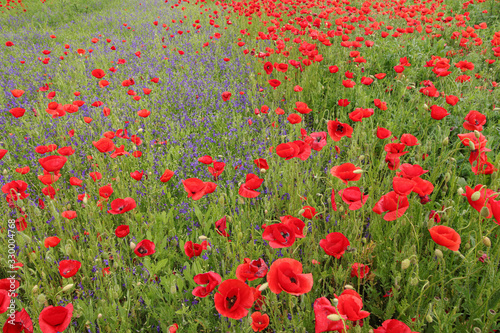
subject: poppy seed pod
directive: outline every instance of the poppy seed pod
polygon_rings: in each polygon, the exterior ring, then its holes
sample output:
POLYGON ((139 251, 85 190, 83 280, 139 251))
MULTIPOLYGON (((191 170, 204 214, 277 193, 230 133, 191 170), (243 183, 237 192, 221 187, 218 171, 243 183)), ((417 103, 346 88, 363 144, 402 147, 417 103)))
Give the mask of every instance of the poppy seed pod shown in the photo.
POLYGON ((484 236, 482 240, 484 245, 487 247, 491 247, 491 241, 488 237, 484 236))
POLYGON ((410 260, 408 259, 404 259, 401 263, 401 269, 403 270, 407 270, 405 269, 409 268, 410 264, 410 260))

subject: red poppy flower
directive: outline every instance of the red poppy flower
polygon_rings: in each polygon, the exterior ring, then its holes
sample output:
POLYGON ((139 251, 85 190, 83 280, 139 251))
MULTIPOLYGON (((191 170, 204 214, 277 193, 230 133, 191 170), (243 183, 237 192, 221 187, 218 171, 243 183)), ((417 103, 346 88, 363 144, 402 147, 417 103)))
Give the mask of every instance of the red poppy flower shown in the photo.
POLYGON ((418 140, 416 137, 410 134, 403 134, 401 137, 401 143, 405 144, 407 146, 414 146, 419 145, 418 140))
POLYGON ((73 276, 78 272, 81 267, 81 262, 80 262, 76 260, 62 260, 59 264, 59 272, 61 276, 65 278, 69 278, 73 276))
POLYGON ((6 197, 7 202, 16 201, 19 199, 24 199, 26 198, 30 195, 24 192, 27 188, 27 183, 23 181, 19 180, 17 181, 13 181, 8 183, 3 186, 2 187, 2 192, 8 195, 6 197))
POLYGON ((412 332, 410 328, 407 325, 400 321, 395 319, 391 319, 384 321, 380 327, 374 330, 374 333, 418 333, 416 332, 412 332))
POLYGON ((397 173, 397 176, 401 176, 410 180, 414 178, 419 177, 424 174, 428 172, 430 170, 424 170, 421 166, 417 164, 413 165, 408 163, 403 163, 400 167, 401 172, 397 173))
POLYGON ((225 215, 224 217, 215 222, 217 233, 224 237, 228 237, 230 236, 228 232, 226 231, 227 227, 227 219, 225 215))
POLYGON ((155 244, 151 241, 147 239, 144 239, 137 244, 134 250, 134 252, 137 256, 142 257, 148 256, 154 254, 155 252, 155 244))
POLYGON ((100 69, 95 69, 92 71, 92 75, 96 78, 99 79, 103 78, 106 74, 105 74, 104 70, 100 69))
POLYGON ((111 209, 107 211, 109 213, 114 215, 118 214, 122 214, 126 212, 130 211, 136 207, 136 203, 134 199, 129 197, 127 197, 123 199, 119 198, 116 199, 111 202, 111 209))
POLYGON ((14 89, 12 90, 11 91, 12 95, 16 98, 17 98, 21 97, 24 93, 26 91, 18 89, 14 89))
POLYGON ((406 178, 398 177, 394 177, 393 180, 393 188, 394 190, 398 195, 405 196, 409 195, 413 190, 416 185, 416 182, 410 179, 406 178))
POLYGON ((10 317, 8 318, 3 327, 3 332, 6 333, 22 333, 20 332, 29 333, 33 333, 33 325, 32 320, 29 315, 24 308, 20 311, 15 311, 14 318, 10 317))
POLYGON ((281 85, 281 81, 280 81, 276 79, 272 79, 267 82, 274 88, 272 89, 276 89, 279 86, 281 85))
POLYGON ((231 92, 226 92, 228 91, 224 92, 221 95, 221 96, 223 100, 224 101, 228 101, 231 97, 232 96, 231 92))
POLYGON ((251 325, 252 329, 256 332, 260 332, 264 330, 268 327, 269 323, 269 316, 266 314, 263 315, 259 312, 253 312, 251 316, 252 320, 252 324, 251 325))
POLYGON ((357 84, 354 81, 350 80, 342 80, 342 83, 344 87, 348 88, 352 88, 357 84))
POLYGON ((333 66, 329 66, 329 72, 332 73, 337 73, 339 70, 338 66, 334 65, 333 66))
POLYGON ((249 173, 251 174, 247 174, 245 183, 241 184, 240 188, 239 189, 239 195, 240 195, 246 198, 254 198, 256 197, 261 193, 254 190, 260 187, 264 179, 260 179, 259 177, 254 174, 249 173))
POLYGON ((347 99, 341 99, 338 101, 338 105, 342 107, 345 107, 349 105, 350 103, 351 102, 347 99))
POLYGON ((267 225, 262 235, 262 239, 269 241, 269 245, 273 248, 281 248, 288 247, 292 246, 295 241, 296 235, 294 228, 290 225, 285 223, 276 223, 278 224, 267 225))
POLYGON ((375 106, 380 109, 384 111, 387 110, 388 106, 387 108, 386 102, 384 102, 379 99, 375 99, 374 102, 375 106))
POLYGON ((3 157, 7 154, 6 153, 9 151, 5 149, 0 149, 0 160, 4 158, 3 157))
POLYGON ((279 144, 276 148, 276 154, 286 160, 293 159, 291 158, 297 157, 298 153, 300 152, 300 148, 294 143, 281 143, 283 144, 279 144))
POLYGON ((436 105, 432 105, 431 108, 431 117, 436 120, 440 120, 449 115, 449 114, 446 109, 443 108, 436 105))
POLYGON ((338 260, 342 257, 345 251, 350 244, 348 240, 342 233, 338 232, 332 232, 326 236, 326 239, 321 239, 319 243, 320 247, 325 251, 325 253, 331 256, 335 256, 338 260))
POLYGON ((116 237, 121 238, 125 237, 129 234, 130 230, 130 229, 128 225, 120 225, 115 229, 115 233, 116 237))
POLYGON ((151 112, 145 109, 143 109, 137 112, 138 116, 142 117, 143 118, 147 118, 151 113, 151 112))
POLYGON ((389 130, 381 127, 378 127, 377 130, 377 138, 382 139, 384 139, 389 137, 393 134, 389 130))
POLYGON ((52 333, 63 332, 70 324, 73 312, 73 305, 70 303, 65 306, 66 307, 58 306, 57 307, 51 306, 45 307, 41 312, 39 316, 39 325, 42 333, 52 333))
POLYGON ((15 171, 19 173, 24 175, 25 174, 26 174, 30 171, 30 167, 26 166, 21 168, 16 168, 15 171))
POLYGON ((361 84, 366 85, 368 86, 372 84, 374 80, 371 78, 363 76, 361 80, 361 84))
POLYGON ((254 302, 254 295, 251 287, 240 281, 235 279, 228 279, 221 283, 214 297, 215 306, 218 312, 223 316, 238 320, 244 317, 248 314, 248 309, 251 308, 254 302))
POLYGON ((493 190, 486 189, 483 185, 479 184, 473 189, 466 185, 466 193, 463 193, 462 196, 466 196, 469 203, 473 208, 479 212, 485 205, 489 209, 490 213, 487 218, 491 218, 492 214, 491 209, 490 202, 497 197, 497 196, 493 190), (474 197, 473 199, 473 194, 479 191, 479 198, 474 197))
POLYGON ((64 165, 67 161, 67 157, 53 155, 49 156, 39 159, 39 162, 44 169, 48 172, 52 172, 59 171, 64 165))
POLYGON ((439 245, 444 246, 452 251, 458 251, 461 243, 461 239, 459 234, 455 230, 451 228, 446 226, 441 225, 439 226, 435 226, 429 229, 430 234, 433 240, 439 245))
POLYGON ((361 208, 366 202, 369 197, 369 195, 364 195, 359 188, 360 187, 348 187, 350 188, 343 189, 338 192, 344 202, 349 205, 349 210, 357 210, 361 208))
POLYGON ((302 215, 304 218, 311 219, 316 215, 316 209, 314 207, 310 206, 304 206, 302 209, 304 210, 304 214, 303 212, 302 215))
POLYGON ((313 283, 313 277, 311 273, 306 274, 302 274, 302 265, 299 261, 289 258, 284 258, 275 260, 272 264, 267 275, 267 280, 270 290, 277 295, 283 291, 293 295, 298 296, 307 293, 312 289, 313 283))
POLYGON ((387 212, 384 217, 384 220, 388 221, 392 221, 402 216, 409 207, 409 202, 406 196, 399 196, 396 192, 392 191, 381 197, 372 210, 379 215, 385 212, 387 212))
POLYGON ((112 140, 108 138, 105 137, 100 139, 96 142, 97 141, 92 141, 93 145, 102 153, 110 152, 116 149, 116 148, 112 140))
POLYGON ((135 171, 131 173, 130 172, 130 176, 137 181, 140 181, 142 179, 144 172, 145 171, 138 172, 140 171, 135 171))
POLYGON ((217 286, 222 283, 222 279, 220 275, 212 271, 205 273, 196 275, 193 279, 196 284, 205 285, 207 286, 199 286, 195 288, 191 293, 195 296, 202 297, 207 297, 215 288, 217 286))
POLYGON ((384 146, 384 150, 387 152, 387 156, 389 159, 398 158, 408 153, 407 150, 405 153, 404 149, 406 148, 406 145, 402 143, 389 143, 384 146))
POLYGON ((292 124, 296 124, 301 122, 302 121, 302 117, 297 114, 293 113, 287 117, 287 120, 292 124))
POLYGON ((194 243, 191 241, 187 241, 184 246, 185 254, 191 259, 192 257, 201 255, 202 251, 207 249, 207 241, 204 241, 200 244, 194 243))
POLYGON ((9 111, 15 118, 19 118, 23 116, 24 115, 26 110, 22 108, 17 107, 9 110, 9 111))
POLYGON ((173 176, 174 174, 174 172, 168 169, 166 169, 162 176, 161 175, 160 181, 164 183, 168 182, 173 176))
POLYGON ((361 177, 362 173, 354 173, 354 171, 359 170, 361 170, 361 168, 355 167, 355 165, 351 163, 345 163, 339 166, 334 166, 330 171, 330 172, 333 176, 338 178, 343 181, 347 186, 348 182, 349 181, 358 181, 361 177))
POLYGON ((214 178, 215 181, 217 181, 218 176, 221 175, 224 170, 225 166, 225 163, 223 162, 219 162, 214 160, 213 163, 213 167, 208 167, 208 171, 211 173, 214 178))
POLYGON ((255 159, 254 162, 257 166, 260 169, 269 170, 269 167, 266 159, 260 158, 259 159, 255 159))
POLYGON ((360 295, 356 291, 349 289, 345 289, 340 296, 335 295, 338 300, 338 306, 337 308, 340 314, 347 316, 347 319, 354 322, 366 318, 371 314, 369 312, 362 310, 363 302, 360 295))
POLYGON ((102 179, 102 174, 98 172, 92 172, 90 173, 89 174, 89 175, 93 180, 95 182, 98 180, 102 179))
POLYGON ((483 126, 486 122, 486 116, 479 112, 475 110, 473 110, 469 112, 465 118, 465 122, 463 124, 464 129, 471 131, 472 131, 476 130, 480 132, 483 130, 483 126))
MULTIPOLYGON (((315 300, 313 307, 315 315, 315 332, 323 332, 336 331, 343 332, 344 328, 344 324, 341 319, 346 320, 348 318, 344 315, 340 315, 336 308, 332 306, 330 301, 326 297, 322 297, 315 300), (328 316, 334 314, 341 316, 340 320, 333 321, 327 318, 328 316)), ((348 328, 347 324, 345 328, 348 328)))
POLYGON ((456 105, 458 103, 459 99, 457 96, 452 95, 448 95, 447 97, 446 95, 446 103, 452 106, 456 105))
POLYGON ((340 122, 336 119, 335 121, 328 121, 327 128, 328 126, 328 133, 331 138, 336 142, 340 141, 342 137, 346 136, 349 138, 351 138, 353 131, 352 127, 347 124, 342 123, 340 122))
POLYGON ((458 134, 458 136, 464 146, 470 146, 471 141, 474 146, 474 150, 478 150, 482 151, 486 146, 487 141, 485 136, 481 133, 479 133, 479 138, 476 138, 475 133, 469 132, 471 133, 462 134, 458 134))
POLYGON ((362 279, 368 275, 370 268, 367 266, 363 264, 359 263, 353 263, 351 267, 351 277, 353 277, 355 276, 362 279))
POLYGON ((416 193, 420 196, 424 196, 429 195, 433 192, 434 186, 431 182, 423 179, 419 177, 414 177, 416 178, 412 178, 412 180, 415 184, 412 191, 416 193))
POLYGON ((74 211, 65 211, 61 213, 61 216, 68 219, 69 220, 71 220, 77 217, 77 213, 74 211))
POLYGON ((195 178, 190 178, 182 181, 185 190, 188 194, 188 198, 192 198, 194 201, 201 199, 204 195, 209 194, 214 192, 217 186, 217 184, 210 182, 204 182, 199 179, 195 178))
POLYGON ((296 111, 302 114, 307 114, 311 112, 313 110, 309 108, 306 103, 302 102, 296 102, 296 108, 294 108, 296 111))
POLYGON ((213 160, 211 156, 207 155, 204 156, 198 159, 199 162, 205 164, 212 164, 213 162, 213 160))
POLYGON ((251 260, 248 258, 244 258, 244 264, 239 265, 236 270, 236 277, 240 280, 244 282, 248 280, 248 281, 252 281, 258 278, 262 278, 266 275, 268 271, 268 267, 262 258, 260 258, 257 260, 251 260))

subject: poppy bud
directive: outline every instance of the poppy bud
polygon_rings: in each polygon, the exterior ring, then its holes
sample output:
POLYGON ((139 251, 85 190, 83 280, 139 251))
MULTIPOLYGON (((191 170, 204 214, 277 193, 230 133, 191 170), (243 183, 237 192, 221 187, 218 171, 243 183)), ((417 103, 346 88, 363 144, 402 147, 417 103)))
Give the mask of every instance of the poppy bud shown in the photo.
POLYGON ((136 282, 138 283, 135 285, 140 286, 143 284, 141 282, 136 282))
POLYGON ((338 209, 339 213, 343 213, 344 209, 343 206, 342 206, 338 207, 338 209))
POLYGON ((474 130, 475 137, 478 139, 479 139, 481 135, 479 131, 478 130, 474 130))
POLYGON ((471 141, 469 141, 469 147, 471 150, 475 150, 475 144, 471 141))
POLYGON ((141 129, 140 127, 137 131, 138 133, 142 133, 143 131, 142 127, 141 129))
POLYGON ((71 210, 71 204, 67 204, 67 210, 71 210))
POLYGON ((480 211, 480 215, 485 218, 487 218, 490 214, 488 207, 484 206, 483 206, 480 211))
POLYGON ((429 229, 433 227, 435 223, 435 222, 434 218, 431 218, 427 220, 427 228, 429 229))
POLYGON ((471 196, 471 200, 474 201, 474 202, 479 200, 481 196, 481 195, 480 191, 478 191, 474 192, 471 196))
POLYGON ((86 195, 86 192, 84 195, 83 201, 82 199, 83 204, 87 204, 88 203, 88 199, 86 195))
POLYGON ((302 209, 298 212, 298 215, 302 215, 305 211, 306 210, 302 209))
POLYGON ((37 293, 39 289, 38 285, 35 285, 32 289, 32 293, 37 293))
POLYGON ((424 103, 424 108, 425 110, 429 110, 429 109, 428 105, 424 103))
POLYGON ((118 262, 116 261, 114 261, 113 266, 114 269, 117 269, 119 266, 118 262))
POLYGON ((260 173, 266 173, 266 169, 260 169, 260 173))
POLYGON ((365 156, 364 155, 360 155, 358 159, 359 159, 360 162, 364 160, 365 158, 365 156))
POLYGON ((447 146, 449 143, 449 138, 447 137, 442 141, 442 145, 447 146))
POLYGON ((470 249, 471 245, 470 242, 467 242, 464 247, 465 247, 466 250, 470 249))
POLYGON ((171 294, 173 294, 177 293, 177 288, 175 284, 172 284, 170 290, 171 294))
POLYGON ((482 240, 484 245, 487 247, 491 247, 491 241, 488 237, 484 236, 482 240))
POLYGON ((245 203, 243 198, 241 197, 239 197, 238 200, 241 205, 243 205, 245 203))
POLYGON ((417 279, 419 278, 413 277, 410 279, 410 285, 414 286, 418 285, 419 280, 417 279))
POLYGON ((409 268, 410 264, 410 260, 408 259, 404 259, 401 263, 401 269, 403 270, 407 270, 405 269, 409 268))
POLYGON ((73 288, 74 284, 69 284, 67 285, 63 288, 62 288, 61 292, 65 292, 73 288))
POLYGON ((362 174, 364 171, 360 169, 355 169, 357 170, 352 171, 352 173, 357 174, 362 174))
POLYGON ((43 304, 46 302, 46 296, 44 294, 40 294, 37 298, 37 302, 42 305, 43 304))
POLYGON ((3 175, 7 175, 8 171, 5 169, 3 169, 3 175))
POLYGON ((447 182, 451 179, 451 176, 449 172, 447 172, 444 177, 444 181, 447 182))
POLYGON ((473 331, 475 332, 473 333, 481 333, 482 332, 480 328, 478 327, 474 327, 473 331))
POLYGON ((238 232, 238 238, 240 241, 243 237, 243 234, 240 230, 240 232, 238 232))
POLYGON ((433 321, 432 316, 429 314, 427 314, 425 318, 428 323, 432 323, 433 321))
POLYGON ((341 320, 341 316, 337 314, 331 314, 327 316, 327 320, 328 319, 332 321, 337 321, 341 320))
POLYGON ((268 288, 268 284, 267 282, 263 284, 258 288, 259 291, 263 291, 268 288))
POLYGON ((207 240, 209 238, 203 235, 202 235, 198 237, 201 241, 207 240))
POLYGON ((22 205, 21 210, 23 213, 26 212, 26 208, 23 206, 22 205))
POLYGON ((459 187, 457 191, 458 195, 462 195, 464 192, 463 188, 460 187, 460 189, 459 187))
POLYGON ((443 257, 443 253, 440 249, 436 249, 434 255, 435 253, 435 255, 438 259, 442 259, 443 257))
POLYGON ((129 244, 131 249, 134 250, 135 250, 136 246, 137 245, 133 242, 129 242, 131 243, 129 244))
POLYGON ((500 112, 500 108, 494 108, 493 111, 496 112, 500 112))
POLYGON ((354 290, 354 287, 351 285, 348 284, 343 287, 346 289, 354 290))
POLYGON ((69 243, 65 245, 65 251, 66 255, 70 256, 72 248, 71 244, 69 243))
POLYGON ((102 317, 102 315, 100 312, 97 317, 99 319, 103 318, 102 317))
POLYGON ((263 212, 267 215, 268 214, 268 210, 267 209, 263 212))
POLYGON ((336 308, 338 306, 339 300, 336 298, 334 298, 332 302, 332 303, 336 308))

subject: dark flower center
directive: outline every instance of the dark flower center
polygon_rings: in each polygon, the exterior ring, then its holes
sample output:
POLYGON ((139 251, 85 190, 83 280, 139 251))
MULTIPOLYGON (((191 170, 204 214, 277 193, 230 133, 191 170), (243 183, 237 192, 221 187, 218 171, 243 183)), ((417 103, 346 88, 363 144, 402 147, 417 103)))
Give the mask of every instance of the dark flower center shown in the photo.
POLYGON ((295 284, 297 283, 296 279, 294 277, 290 277, 290 281, 295 284))
POLYGON ((343 125, 339 124, 337 126, 337 132, 339 132, 343 133, 344 127, 343 125))
POLYGON ((234 296, 230 297, 232 298, 226 297, 226 301, 229 303, 227 305, 228 309, 231 309, 234 304, 236 303, 237 297, 235 294, 234 296))
POLYGON ((283 238, 285 238, 285 240, 289 237, 289 233, 281 231, 280 233, 283 238))
POLYGON ((148 252, 145 248, 141 247, 138 249, 138 252, 141 254, 146 254, 148 252))

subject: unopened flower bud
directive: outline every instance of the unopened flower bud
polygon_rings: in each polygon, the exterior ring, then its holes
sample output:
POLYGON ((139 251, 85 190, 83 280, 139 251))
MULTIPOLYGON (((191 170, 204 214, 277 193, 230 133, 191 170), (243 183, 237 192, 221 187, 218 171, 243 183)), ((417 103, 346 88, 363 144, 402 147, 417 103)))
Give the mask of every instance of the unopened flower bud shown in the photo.
POLYGON ((405 269, 409 268, 410 264, 410 260, 408 259, 404 259, 401 263, 401 269, 403 270, 407 270, 405 269))
POLYGON ((85 192, 82 202, 84 203, 82 204, 87 204, 88 203, 88 199, 86 194, 85 192))
POLYGON ((346 289, 354 290, 354 287, 351 285, 348 284, 343 287, 346 289))
POLYGON ((439 249, 435 249, 435 255, 438 259, 442 259, 443 257, 443 252, 439 249))
POLYGON ((337 307, 339 302, 340 301, 336 298, 334 298, 332 302, 335 307, 337 307))
POLYGON ((481 134, 479 131, 475 130, 474 131, 475 137, 479 139, 481 134))
POLYGON ((341 320, 341 316, 337 314, 331 314, 327 316, 327 320, 328 319, 332 321, 337 321, 341 320))
POLYGON ((490 214, 490 212, 488 208, 489 207, 483 206, 480 211, 480 215, 485 218, 487 218, 490 214))
POLYGON ((365 158, 365 156, 364 155, 360 155, 358 159, 359 159, 360 162, 364 160, 365 158))
POLYGON ((144 132, 143 131, 142 127, 141 129, 140 127, 137 132, 140 133, 144 132))
POLYGON ((491 241, 488 237, 484 236, 482 240, 484 245, 487 247, 491 247, 491 241))
POLYGON ((458 188, 457 193, 460 195, 462 195, 464 192, 463 188, 459 187, 461 188, 458 188))
POLYGON ((443 139, 442 144, 442 145, 447 146, 449 143, 449 137, 447 137, 443 139))
POLYGON ((103 315, 100 313, 99 313, 97 317, 99 319, 101 319, 103 315))
POLYGON ((207 240, 209 238, 203 235, 202 235, 198 237, 201 241, 207 240))
POLYGON ((428 323, 432 323, 433 321, 432 316, 428 314, 425 318, 428 323))
POLYGON ((357 174, 362 174, 364 171, 361 169, 357 169, 353 171, 352 172, 352 173, 357 174))
POLYGON ((469 141, 469 147, 471 150, 475 150, 475 144, 471 141, 469 141))
POLYGON ((496 112, 500 112, 500 108, 494 108, 493 111, 496 112))
POLYGON ((38 285, 35 285, 32 289, 32 293, 37 293, 39 289, 38 285))
POLYGON ((298 212, 298 215, 303 215, 301 214, 305 213, 305 211, 306 210, 302 209, 298 212))
POLYGON ((451 174, 448 172, 447 172, 444 177, 444 181, 447 182, 451 179, 451 174))
POLYGON ((46 300, 46 296, 44 294, 40 294, 37 298, 37 302, 40 304, 44 304, 46 300))
POLYGON ((414 277, 413 276, 410 280, 410 285, 415 286, 417 285, 419 281, 418 282, 418 278, 414 277))
POLYGON ((177 292, 177 288, 175 284, 172 284, 170 288, 171 295, 172 294, 178 293, 177 292))
POLYGON ((429 109, 428 105, 424 103, 424 108, 425 110, 429 110, 429 109))
POLYGON ((262 174, 266 173, 266 169, 262 169, 264 168, 260 169, 260 173, 264 173, 262 174))
POLYGON ((3 169, 3 175, 7 175, 8 171, 5 169, 3 169))
POLYGON ((136 246, 137 245, 133 242, 129 242, 131 243, 129 244, 131 249, 134 250, 135 250, 136 246))
POLYGON ((74 284, 69 284, 67 285, 60 291, 65 292, 73 288, 74 284))
POLYGON ((480 191, 478 191, 474 192, 471 196, 471 201, 475 201, 474 202, 479 200, 481 198, 481 194, 480 191))
POLYGON ((267 282, 263 284, 258 288, 259 291, 263 291, 268 288, 268 284, 267 282))
POLYGON ((70 210, 72 206, 70 206, 72 205, 68 203, 66 206, 67 210, 70 210))

